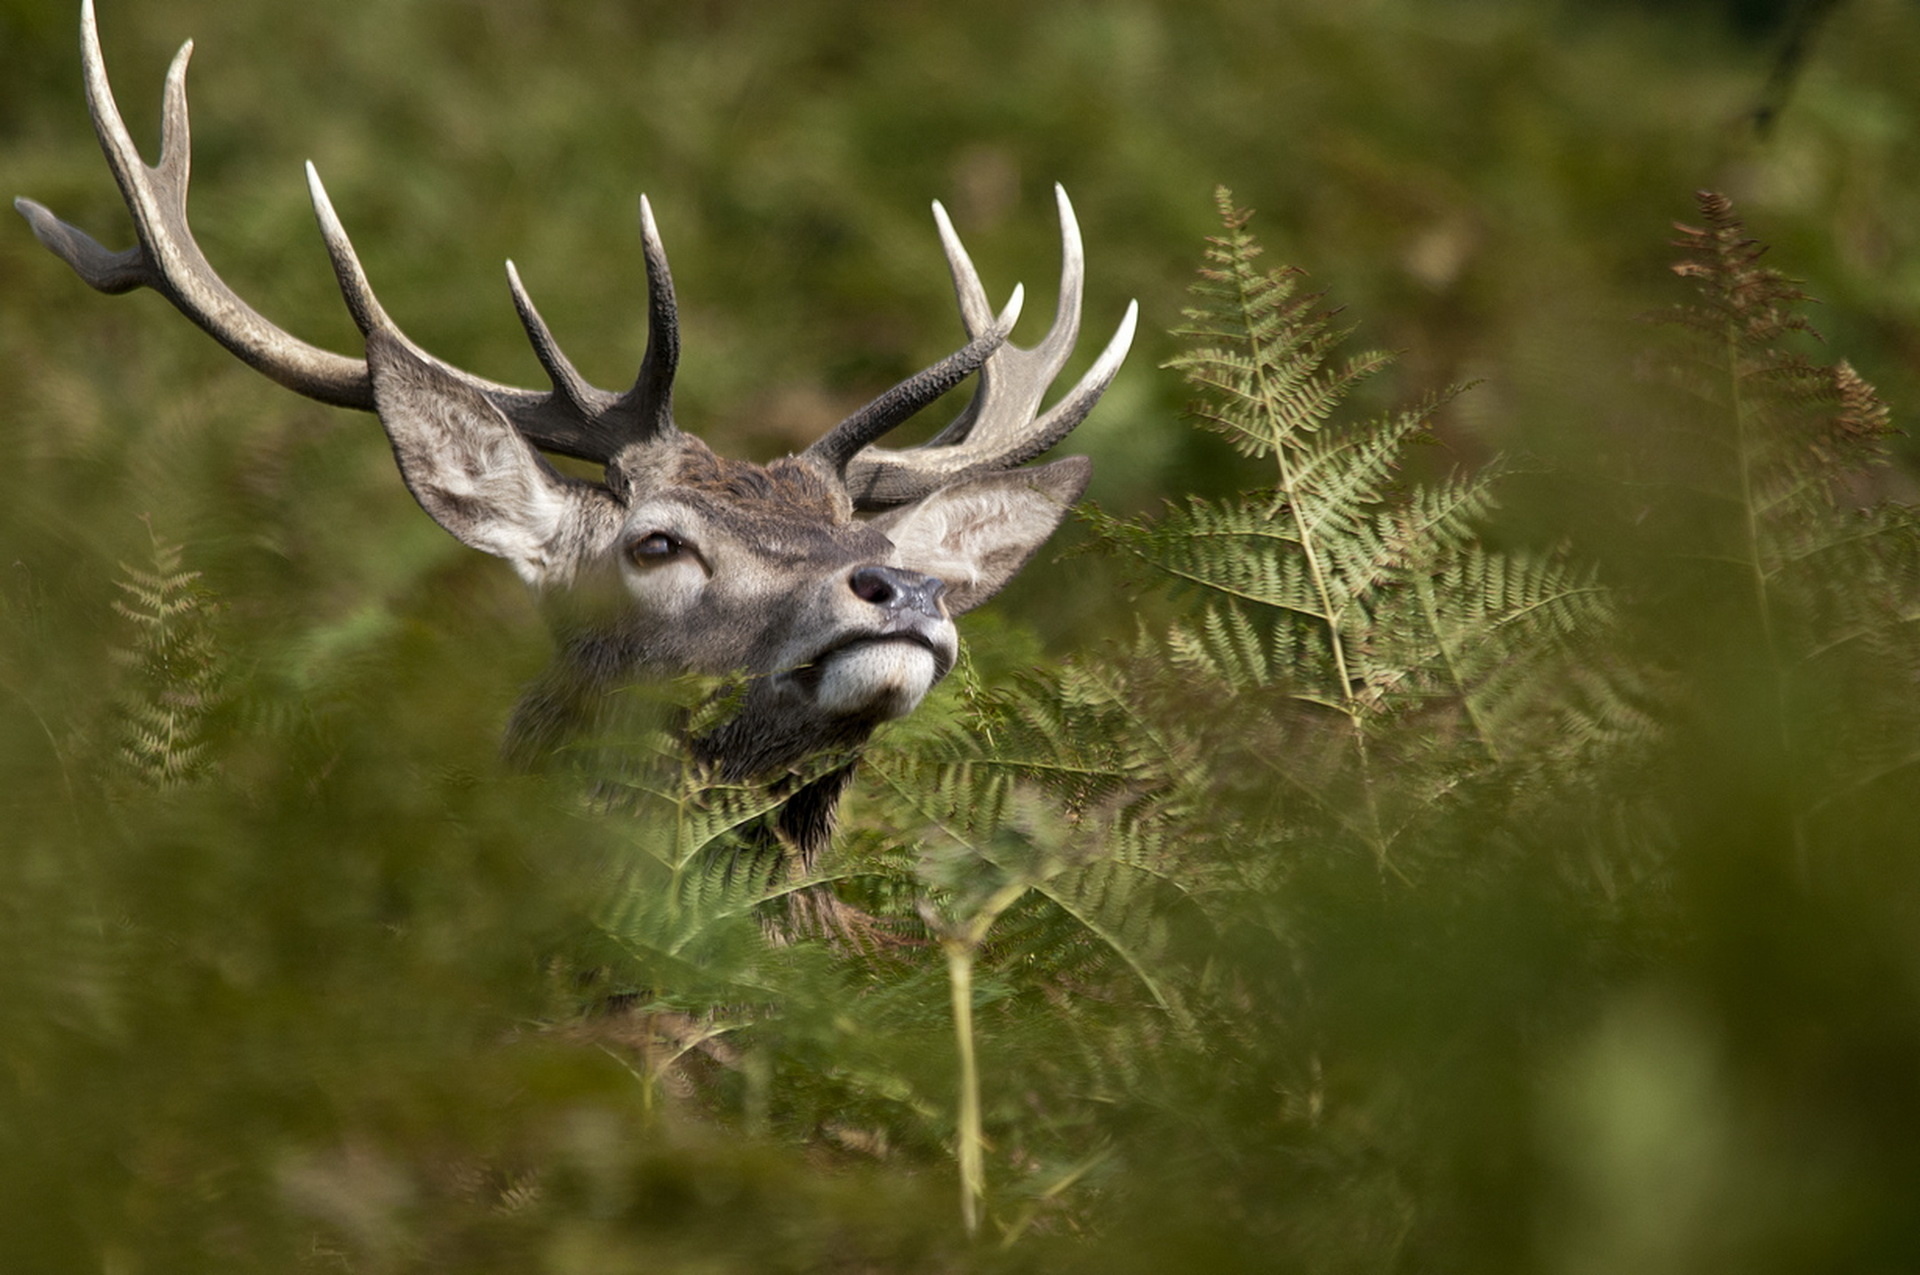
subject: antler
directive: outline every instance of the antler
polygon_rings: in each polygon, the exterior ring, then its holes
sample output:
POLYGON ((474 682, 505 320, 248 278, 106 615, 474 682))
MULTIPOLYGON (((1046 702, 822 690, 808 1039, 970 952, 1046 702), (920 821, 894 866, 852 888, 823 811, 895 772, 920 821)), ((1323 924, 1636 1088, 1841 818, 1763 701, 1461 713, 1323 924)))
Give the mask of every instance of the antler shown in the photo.
POLYGON ((82 53, 86 94, 96 133, 137 229, 139 245, 116 254, 31 199, 14 201, 43 244, 62 258, 93 288, 114 295, 145 286, 159 292, 240 358, 283 385, 324 402, 368 410, 374 405, 366 365, 297 340, 267 321, 236 295, 209 266, 187 228, 185 205, 190 163, 190 143, 184 79, 193 46, 189 40, 174 58, 165 81, 161 159, 156 166, 146 167, 129 135, 107 82, 91 0, 84 0, 82 19, 82 53))
MULTIPOLYGON (((1131 340, 1138 308, 1132 304, 1106 351, 1076 387, 1043 417, 1035 418, 1041 398, 1064 362, 1077 334, 1084 268, 1078 229, 1064 192, 1058 190, 1064 250, 1060 301, 1053 326, 1040 345, 1027 350, 1005 343, 1023 297, 1017 288, 1004 314, 994 317, 982 286, 942 207, 935 210, 970 341, 960 351, 900 384, 837 426, 804 454, 843 476, 858 508, 873 509, 904 503, 962 476, 1016 466, 1049 448, 1082 420, 1114 376, 1131 340), (971 406, 928 445, 902 452, 869 445, 978 370, 982 381, 971 406)), ((376 410, 368 363, 308 344, 265 319, 215 273, 192 236, 186 213, 191 143, 184 81, 193 43, 184 44, 169 68, 164 92, 161 156, 156 166, 145 164, 125 125, 107 79, 92 0, 82 0, 82 56, 88 106, 98 138, 135 225, 137 245, 115 253, 30 198, 14 201, 38 238, 92 287, 110 295, 150 287, 243 361, 289 389, 332 406, 376 410)), ((552 386, 545 393, 502 384, 443 364, 406 339, 378 301, 312 164, 307 165, 310 194, 343 296, 362 334, 387 333, 493 404, 537 448, 607 465, 625 448, 674 434, 670 394, 679 351, 675 298, 668 263, 648 201, 640 201, 649 300, 648 342, 635 383, 621 395, 592 386, 561 351, 509 260, 506 269, 516 310, 552 386)))
MULTIPOLYGON (((907 503, 961 477, 1016 467, 1051 448, 1085 418, 1114 378, 1129 349, 1137 321, 1137 302, 1131 303, 1107 347, 1081 380, 1044 415, 1039 415, 1040 402, 1070 354, 1077 338, 1084 285, 1084 252, 1076 218, 1064 189, 1055 185, 1063 247, 1060 292, 1053 324, 1037 346, 1021 347, 1002 340, 981 365, 979 386, 967 409, 928 443, 914 449, 892 450, 866 445, 892 425, 875 428, 875 404, 848 419, 807 450, 841 469, 856 508, 872 510, 907 503)), ((983 286, 942 205, 933 205, 966 331, 977 343, 992 340, 1011 326, 1010 317, 994 317, 983 286)), ((1021 293, 1017 289, 1008 313, 1017 313, 1021 293)))
MULTIPOLYGON (((161 159, 146 166, 124 123, 106 76, 92 0, 83 0, 82 57, 88 104, 97 136, 135 223, 137 246, 115 254, 32 199, 14 201, 39 239, 96 290, 114 294, 150 287, 242 360, 289 389, 331 405, 373 411, 373 387, 366 363, 308 344, 268 321, 236 294, 210 266, 194 239, 185 214, 191 153, 185 80, 193 42, 184 44, 168 72, 164 97, 161 159)), ((546 393, 510 386, 455 370, 460 380, 487 397, 536 447, 604 464, 626 445, 672 431, 670 395, 678 344, 671 276, 652 218, 643 201, 642 217, 650 301, 648 348, 634 387, 620 396, 587 384, 560 351, 508 264, 516 305, 554 388, 546 393)), ((309 164, 310 188, 350 307, 364 332, 372 322, 397 332, 373 296, 309 164)))

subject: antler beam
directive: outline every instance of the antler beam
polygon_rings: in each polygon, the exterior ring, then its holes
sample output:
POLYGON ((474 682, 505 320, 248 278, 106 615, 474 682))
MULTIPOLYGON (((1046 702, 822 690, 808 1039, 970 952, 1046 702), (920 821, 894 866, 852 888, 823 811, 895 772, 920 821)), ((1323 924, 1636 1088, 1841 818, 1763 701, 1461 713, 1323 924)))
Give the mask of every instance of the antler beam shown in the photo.
POLYGON ((156 166, 146 166, 131 138, 110 89, 101 52, 92 0, 85 0, 82 17, 82 55, 86 95, 96 134, 137 229, 138 245, 116 254, 31 199, 14 201, 42 243, 68 263, 88 285, 112 295, 145 286, 157 291, 239 358, 284 386, 325 403, 372 411, 372 389, 365 363, 321 349, 291 336, 252 309, 212 270, 187 227, 186 204, 190 165, 190 135, 184 80, 194 44, 184 44, 170 66, 164 91, 161 159, 156 166))
MULTIPOLYGON (((191 233, 186 208, 190 169, 190 133, 185 82, 193 42, 185 43, 169 69, 164 93, 161 158, 155 166, 145 164, 125 125, 107 77, 92 0, 83 0, 82 57, 87 100, 95 131, 134 222, 137 244, 116 253, 30 198, 14 201, 42 243, 68 263, 86 283, 110 295, 150 287, 238 357, 284 387, 330 405, 374 411, 373 387, 366 363, 307 343, 267 320, 243 300, 212 268, 191 233)), ((671 385, 679 345, 670 272, 649 207, 642 202, 642 225, 649 286, 649 340, 639 375, 630 391, 617 395, 590 385, 575 371, 533 308, 510 263, 509 276, 517 307, 554 386, 549 393, 523 389, 459 371, 459 378, 493 402, 531 442, 542 449, 605 464, 625 446, 671 431, 671 385)), ((310 165, 310 189, 351 309, 365 332, 373 322, 398 333, 376 300, 310 165)))

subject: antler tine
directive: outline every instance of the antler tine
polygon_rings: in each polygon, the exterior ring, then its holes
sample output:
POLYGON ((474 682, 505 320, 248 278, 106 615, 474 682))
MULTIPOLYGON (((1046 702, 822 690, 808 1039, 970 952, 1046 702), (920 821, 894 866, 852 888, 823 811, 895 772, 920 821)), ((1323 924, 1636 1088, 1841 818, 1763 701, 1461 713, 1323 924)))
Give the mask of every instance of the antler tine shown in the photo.
MULTIPOLYGON (((1041 416, 1037 413, 1047 390, 1065 363, 1077 338, 1085 275, 1084 254, 1076 217, 1063 187, 1055 186, 1063 242, 1060 293, 1053 325, 1033 348, 1004 343, 984 363, 976 396, 962 414, 924 446, 900 451, 869 446, 845 464, 847 486, 857 508, 878 509, 904 503, 965 475, 1013 468, 1047 451, 1083 420, 1118 373, 1137 327, 1138 303, 1130 303, 1113 337, 1095 363, 1055 406, 1041 416)), ((943 209, 936 203, 935 212, 963 319, 970 333, 976 332, 985 294, 977 273, 943 209)))
MULTIPOLYGON (((658 435, 645 429, 632 401, 640 387, 622 398, 588 383, 561 350, 527 292, 512 261, 507 263, 509 284, 517 312, 553 388, 546 394, 501 384, 461 370, 434 358, 405 336, 377 300, 362 265, 313 165, 307 164, 307 174, 315 215, 346 305, 363 334, 385 332, 489 399, 532 444, 543 449, 606 465, 627 445, 658 435)), ((643 364, 641 383, 647 382, 647 365, 643 364)))
POLYGON ((291 336, 252 309, 213 271, 193 239, 186 216, 191 144, 184 82, 193 44, 185 43, 170 66, 163 101, 162 153, 157 166, 146 166, 124 123, 108 82, 92 0, 84 0, 82 11, 82 61, 88 105, 98 139, 136 227, 137 246, 116 254, 31 199, 14 201, 42 243, 68 263, 83 280, 100 291, 115 295, 143 286, 153 288, 238 357, 282 385, 325 403, 368 410, 373 408, 371 383, 364 363, 323 350, 291 336))
POLYGON ((1018 317, 1024 298, 1024 287, 1017 285, 1004 311, 985 331, 975 335, 967 346, 895 386, 834 427, 831 431, 806 449, 803 455, 823 462, 836 473, 845 473, 850 462, 877 438, 894 429, 977 371, 1002 344, 1018 317))
POLYGON ((1007 464, 1019 464, 1050 449, 1083 421, 1115 378, 1127 355, 1137 327, 1138 301, 1130 301, 1113 336, 1096 361, 1068 393, 1026 431, 1019 450, 1006 454, 1010 457, 1018 454, 1019 460, 1008 459, 1007 464))
POLYGON ((671 413, 671 391, 680 351, 675 295, 665 251, 647 197, 641 196, 640 214, 649 293, 648 342, 634 385, 619 397, 588 383, 561 350, 524 287, 514 263, 506 263, 514 304, 535 352, 553 385, 555 396, 565 401, 581 418, 607 421, 609 454, 596 459, 608 460, 624 445, 647 442, 678 432, 671 413))
MULTIPOLYGON (((1083 247, 1077 221, 1063 187, 1055 185, 1063 248, 1059 294, 1053 323, 1038 345, 1024 348, 1007 341, 982 367, 976 396, 957 418, 926 445, 941 446, 964 442, 982 420, 993 426, 1018 428, 1035 416, 1045 392, 1070 355, 1078 334, 1085 271, 1083 247)), ((970 312, 984 293, 972 263, 943 208, 936 202, 934 209, 963 316, 972 330, 970 312)))
POLYGON ((641 226, 649 295, 648 338, 641 365, 633 387, 619 399, 619 408, 633 416, 636 441, 644 441, 676 432, 671 410, 672 383, 677 369, 680 351, 676 300, 668 260, 649 200, 643 193, 640 202, 641 226))
POLYGON ((376 330, 399 331, 386 313, 371 288, 362 265, 340 221, 313 163, 308 161, 305 167, 311 201, 329 257, 347 307, 362 335, 369 335, 376 330))
POLYGON ((606 410, 614 396, 593 386, 584 379, 555 341, 550 329, 538 312, 522 281, 513 261, 507 260, 506 270, 514 305, 535 354, 552 383, 554 394, 566 400, 578 413, 587 414, 606 410))
MULTIPOLYGON (((157 216, 148 185, 158 185, 179 196, 183 205, 190 149, 184 92, 184 78, 194 44, 185 42, 170 65, 163 97, 163 138, 160 164, 149 170, 141 159, 114 100, 104 72, 91 0, 85 0, 82 18, 83 76, 91 116, 110 167, 129 207, 157 216)), ((117 254, 109 251, 85 233, 58 219, 35 201, 16 198, 15 207, 27 217, 37 236, 97 290, 115 295, 143 286, 161 287, 164 281, 141 244, 117 254)))
POLYGON ((991 321, 992 311, 985 288, 942 203, 936 199, 932 204, 932 209, 947 260, 963 322, 970 335, 975 335, 991 321))

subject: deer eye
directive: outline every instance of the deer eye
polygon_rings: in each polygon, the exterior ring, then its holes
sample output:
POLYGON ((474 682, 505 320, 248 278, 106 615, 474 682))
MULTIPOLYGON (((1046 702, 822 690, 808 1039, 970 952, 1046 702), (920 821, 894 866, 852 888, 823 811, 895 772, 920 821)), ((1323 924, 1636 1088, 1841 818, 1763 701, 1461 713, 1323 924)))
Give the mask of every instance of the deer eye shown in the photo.
POLYGON ((658 565, 675 560, 687 552, 688 548, 684 542, 666 532, 653 532, 632 542, 628 549, 629 556, 636 564, 644 567, 658 565))

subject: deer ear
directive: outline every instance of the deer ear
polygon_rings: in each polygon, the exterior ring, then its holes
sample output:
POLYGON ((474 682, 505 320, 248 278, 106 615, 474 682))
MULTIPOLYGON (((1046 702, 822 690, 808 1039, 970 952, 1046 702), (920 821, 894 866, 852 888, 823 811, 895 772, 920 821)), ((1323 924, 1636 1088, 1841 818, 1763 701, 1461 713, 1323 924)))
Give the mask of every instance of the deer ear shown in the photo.
POLYGON ((998 592, 1054 532, 1073 503, 1085 491, 1092 465, 1085 457, 1070 457, 1043 466, 1002 472, 958 481, 872 521, 897 546, 901 564, 940 579, 948 585, 944 596, 950 611, 956 615, 976 607, 998 592))
POLYGON ((367 356, 378 414, 391 442, 405 484, 421 506, 442 528, 469 546, 507 559, 528 583, 537 585, 564 564, 557 555, 596 489, 560 476, 492 403, 452 371, 413 348, 396 334, 377 328, 367 335, 367 356))

